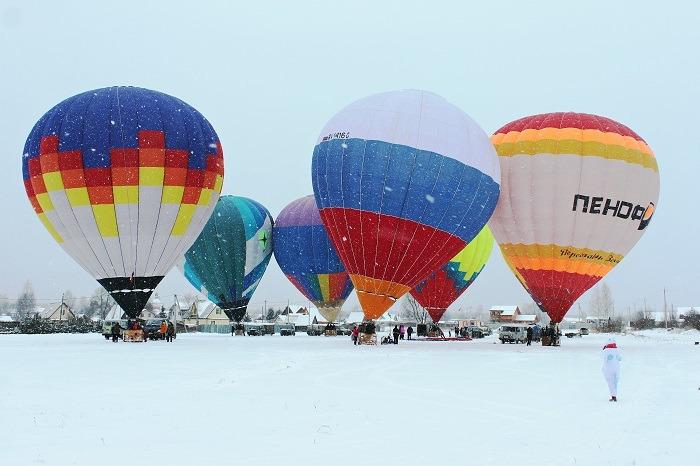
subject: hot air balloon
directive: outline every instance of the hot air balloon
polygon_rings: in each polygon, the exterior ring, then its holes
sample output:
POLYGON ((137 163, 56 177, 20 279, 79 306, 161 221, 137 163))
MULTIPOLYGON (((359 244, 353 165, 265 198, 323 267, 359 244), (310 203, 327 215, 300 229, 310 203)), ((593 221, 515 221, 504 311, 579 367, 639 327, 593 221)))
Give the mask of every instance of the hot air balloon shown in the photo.
POLYGON ((257 202, 244 197, 225 195, 220 197, 212 215, 192 247, 185 253, 182 268, 185 276, 192 285, 220 307, 232 321, 240 322, 246 314, 248 303, 263 275, 273 251, 273 240, 272 235, 273 221, 267 209, 257 202))
POLYGON ((423 308, 425 308, 434 322, 438 323, 448 307, 462 295, 482 271, 491 253, 494 239, 489 229, 486 225, 471 242, 455 256, 439 269, 431 274, 412 289, 411 294, 423 308))
POLYGON ((621 261, 640 238, 651 220, 659 194, 659 175, 656 159, 646 142, 628 127, 605 117, 579 113, 551 113, 521 118, 499 129, 492 138, 500 159, 503 195, 489 224, 506 261, 518 279, 541 309, 548 314, 554 323, 560 322, 573 303, 585 292, 621 261))
POLYGON ((366 318, 377 319, 400 297, 449 260, 477 235, 491 215, 499 195, 500 172, 495 152, 483 130, 464 112, 435 94, 418 90, 405 90, 374 95, 360 100, 343 109, 328 122, 319 137, 313 154, 312 171, 313 189, 323 222, 355 287, 366 318))
POLYGON ((343 303, 352 290, 352 283, 334 247, 331 243, 321 219, 314 196, 310 195, 294 201, 285 207, 277 217, 273 231, 275 257, 284 274, 304 296, 315 304, 324 318, 329 322, 336 321, 343 303))
POLYGON ((86 92, 69 98, 52 108, 36 123, 27 140, 22 161, 24 185, 33 208, 48 231, 63 248, 108 291, 130 318, 138 317, 154 289, 180 256, 194 241, 211 214, 221 189, 223 178, 223 156, 218 137, 209 122, 196 110, 180 100, 159 92, 133 87, 111 87, 86 92))

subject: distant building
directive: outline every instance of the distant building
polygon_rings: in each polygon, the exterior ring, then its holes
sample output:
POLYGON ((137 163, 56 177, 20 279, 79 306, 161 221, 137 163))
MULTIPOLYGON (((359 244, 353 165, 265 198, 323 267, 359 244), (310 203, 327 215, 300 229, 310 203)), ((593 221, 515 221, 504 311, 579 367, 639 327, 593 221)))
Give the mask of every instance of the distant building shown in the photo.
POLYGON ((328 323, 315 306, 289 305, 279 314, 274 321, 275 326, 281 325, 294 324, 296 331, 307 331, 309 324, 315 324, 324 325, 328 323))
POLYGON ((184 322, 186 326, 211 325, 229 325, 230 321, 228 317, 222 309, 214 303, 205 299, 201 299, 196 301, 189 307, 184 315, 184 322))
POLYGON ((76 317, 74 313, 69 306, 65 303, 57 303, 46 306, 38 315, 38 316, 44 319, 48 319, 54 321, 59 321, 74 320, 76 317))
POLYGON ((518 306, 494 306, 489 309, 490 319, 493 322, 506 322, 513 323, 517 321, 517 316, 521 315, 521 312, 518 306))
POLYGON ((519 314, 515 316, 515 322, 519 324, 532 325, 536 325, 539 321, 539 319, 537 315, 533 314, 519 314))
POLYGON ((363 311, 359 310, 353 310, 355 311, 351 311, 347 318, 345 320, 346 323, 358 324, 362 322, 364 319, 364 315, 363 311))
POLYGON ((105 316, 104 321, 111 321, 125 319, 127 318, 126 314, 118 304, 114 304, 109 311, 105 316))

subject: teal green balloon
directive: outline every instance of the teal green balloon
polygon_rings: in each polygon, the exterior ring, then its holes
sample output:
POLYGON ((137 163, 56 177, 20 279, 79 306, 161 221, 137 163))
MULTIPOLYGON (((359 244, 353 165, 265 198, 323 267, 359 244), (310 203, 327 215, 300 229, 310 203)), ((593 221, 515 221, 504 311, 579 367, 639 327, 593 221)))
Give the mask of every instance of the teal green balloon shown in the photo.
POLYGON ((243 197, 228 195, 220 197, 212 215, 192 247, 185 253, 182 268, 185 276, 192 285, 220 307, 232 321, 240 322, 246 314, 247 306, 259 283, 266 269, 273 251, 272 236, 273 219, 267 209, 256 201, 243 197))

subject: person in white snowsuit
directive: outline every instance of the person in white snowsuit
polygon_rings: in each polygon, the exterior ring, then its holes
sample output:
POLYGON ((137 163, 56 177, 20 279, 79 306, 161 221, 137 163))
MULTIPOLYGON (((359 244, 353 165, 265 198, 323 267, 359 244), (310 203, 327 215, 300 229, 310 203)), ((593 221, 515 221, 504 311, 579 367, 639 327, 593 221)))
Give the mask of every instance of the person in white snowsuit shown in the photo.
POLYGON ((602 372, 608 385, 611 397, 610 401, 617 402, 617 390, 620 374, 620 364, 621 358, 615 340, 611 338, 603 348, 603 357, 602 372))

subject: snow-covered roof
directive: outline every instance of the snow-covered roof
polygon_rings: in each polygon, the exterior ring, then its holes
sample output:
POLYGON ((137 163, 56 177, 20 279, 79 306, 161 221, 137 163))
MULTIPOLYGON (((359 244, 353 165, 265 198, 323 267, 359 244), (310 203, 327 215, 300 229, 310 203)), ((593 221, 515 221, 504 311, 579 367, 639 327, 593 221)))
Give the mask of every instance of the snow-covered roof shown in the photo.
POLYGON ((533 321, 533 322, 537 320, 537 316, 533 314, 529 314, 525 315, 526 314, 523 314, 515 316, 515 320, 516 322, 525 321, 530 322, 528 321, 533 321))
MULTIPOLYGON (((287 315, 279 315, 274 322, 284 324, 288 323, 298 325, 308 325, 310 321, 313 322, 313 317, 306 314, 294 313, 287 315)), ((322 319, 319 314, 318 320, 322 319)))
POLYGON ((676 315, 681 316, 679 315, 684 315, 693 311, 697 313, 700 313, 700 306, 686 306, 682 307, 676 307, 676 315))
POLYGON ((14 322, 15 320, 9 315, 3 314, 5 315, 0 315, 0 322, 14 322))
POLYGON ((38 315, 42 318, 50 318, 62 305, 65 309, 67 314, 72 312, 70 308, 67 304, 63 303, 52 303, 42 310, 38 315))
POLYGON ((209 300, 203 299, 205 300, 199 300, 195 302, 196 309, 198 317, 204 319, 208 318, 211 313, 217 308, 216 304, 209 300))
POLYGON ((494 306, 490 308, 490 311, 496 311, 501 313, 501 315, 506 315, 504 316, 513 315, 518 311, 518 306, 494 306))
POLYGON ((124 318, 124 312, 119 305, 116 304, 112 306, 112 307, 106 315, 104 320, 111 321, 116 320, 120 320, 124 318))
POLYGON ((361 323, 364 319, 364 315, 363 311, 359 310, 353 310, 355 311, 351 311, 347 318, 345 320, 346 323, 361 323))
POLYGON ((398 316, 394 314, 388 313, 384 313, 378 320, 377 318, 377 322, 398 322, 398 316))

